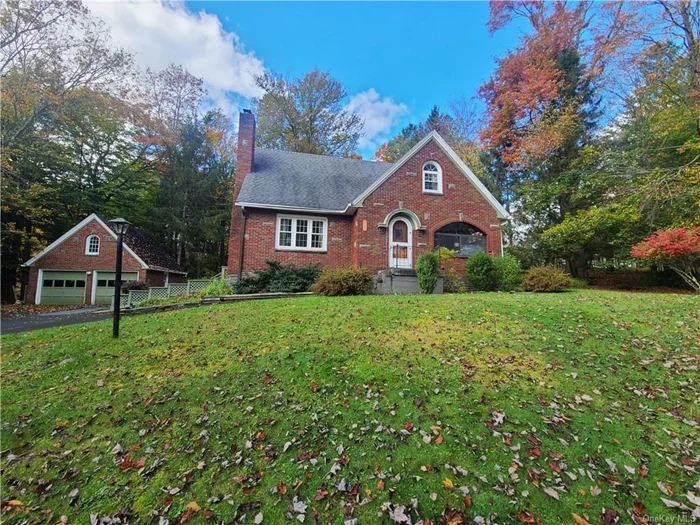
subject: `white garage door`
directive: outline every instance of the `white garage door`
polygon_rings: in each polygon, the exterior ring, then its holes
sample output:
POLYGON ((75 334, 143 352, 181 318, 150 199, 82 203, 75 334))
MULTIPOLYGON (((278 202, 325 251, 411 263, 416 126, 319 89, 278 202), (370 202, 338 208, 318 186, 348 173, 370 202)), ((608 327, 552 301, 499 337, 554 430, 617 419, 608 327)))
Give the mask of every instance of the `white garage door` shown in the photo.
MULTIPOLYGON (((115 272, 96 271, 95 274, 94 279, 96 279, 95 296, 94 304, 99 304, 110 305, 114 296, 115 272)), ((138 272, 122 272, 122 282, 133 281, 138 280, 138 272)))
POLYGON ((60 305, 85 304, 86 272, 64 271, 43 271, 41 279, 40 297, 39 302, 46 305, 60 305))

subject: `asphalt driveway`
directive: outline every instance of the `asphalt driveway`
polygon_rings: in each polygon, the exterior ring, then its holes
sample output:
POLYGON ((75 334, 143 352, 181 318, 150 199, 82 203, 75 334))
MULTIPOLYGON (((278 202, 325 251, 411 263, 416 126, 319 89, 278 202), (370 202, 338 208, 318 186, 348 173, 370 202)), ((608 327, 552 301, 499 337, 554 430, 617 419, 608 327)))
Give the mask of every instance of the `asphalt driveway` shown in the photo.
POLYGON ((0 316, 0 334, 23 332, 44 328, 103 320, 111 317, 111 312, 97 313, 96 312, 104 311, 105 306, 95 306, 71 310, 43 313, 8 316, 4 315, 0 316))

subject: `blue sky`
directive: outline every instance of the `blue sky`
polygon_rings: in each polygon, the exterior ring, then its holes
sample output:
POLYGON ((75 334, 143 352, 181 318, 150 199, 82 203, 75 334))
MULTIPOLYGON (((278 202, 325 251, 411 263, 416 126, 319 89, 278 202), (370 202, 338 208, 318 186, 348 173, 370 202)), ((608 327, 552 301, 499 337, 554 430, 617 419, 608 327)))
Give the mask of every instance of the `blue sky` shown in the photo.
POLYGON ((349 94, 348 103, 366 120, 368 130, 360 149, 365 157, 371 157, 376 147, 406 124, 423 120, 434 104, 447 111, 450 100, 460 96, 471 96, 495 68, 495 58, 503 55, 517 44, 521 32, 513 26, 490 36, 487 29, 488 6, 486 2, 405 3, 401 2, 372 3, 270 2, 167 2, 163 0, 140 2, 92 2, 88 0, 89 9, 106 21, 117 44, 134 51, 138 64, 161 69, 171 62, 181 63, 194 74, 203 78, 213 103, 233 114, 247 105, 246 100, 257 93, 251 75, 266 70, 297 77, 315 68, 328 71, 342 82, 349 94))
POLYGON ((392 125, 392 134, 409 121, 423 120, 435 103, 446 111, 450 100, 461 95, 471 96, 494 69, 495 59, 517 44, 518 34, 516 30, 502 31, 490 36, 487 29, 488 7, 487 2, 402 3, 395 2, 379 3, 260 3, 197 2, 189 6, 194 9, 203 9, 218 16, 226 27, 238 35, 247 48, 263 59, 265 66, 276 72, 297 76, 315 68, 329 71, 342 82, 350 94, 373 89, 381 95, 390 97, 397 103, 406 105, 408 110, 392 125))

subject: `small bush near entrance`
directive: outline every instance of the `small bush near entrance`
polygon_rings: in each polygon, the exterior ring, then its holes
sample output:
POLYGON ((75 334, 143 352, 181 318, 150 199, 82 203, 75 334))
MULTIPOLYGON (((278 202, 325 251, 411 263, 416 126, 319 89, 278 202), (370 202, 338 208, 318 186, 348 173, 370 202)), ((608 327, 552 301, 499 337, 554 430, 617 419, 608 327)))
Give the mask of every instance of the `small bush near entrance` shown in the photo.
POLYGON ((233 289, 228 283, 226 277, 219 278, 221 279, 214 280, 198 293, 201 297, 220 296, 225 295, 229 295, 233 293, 233 289))
POLYGON ((526 291, 539 292, 560 292, 566 290, 570 284, 570 277, 565 272, 558 268, 551 266, 536 266, 528 270, 523 281, 523 286, 526 291))
POLYGON ((521 280, 521 270, 519 261, 511 255, 506 255, 502 257, 493 258, 494 271, 495 275, 495 281, 497 289, 503 291, 513 291, 517 289, 521 280))
POLYGON ((486 291, 493 290, 496 285, 496 272, 493 260, 488 254, 481 252, 473 255, 469 258, 466 265, 467 273, 467 277, 476 290, 481 291, 486 291))
POLYGON ((438 253, 434 251, 430 251, 419 256, 416 262, 416 271, 418 278, 418 282, 421 293, 427 294, 431 294, 435 288, 439 277, 439 257, 438 253))
POLYGON ((321 272, 317 266, 308 265, 297 267, 290 265, 284 265, 277 261, 267 260, 268 268, 259 272, 244 277, 235 284, 235 292, 243 294, 273 292, 281 292, 292 293, 309 291, 312 285, 318 278, 321 272))
POLYGON ((313 292, 320 295, 331 296, 364 295, 371 293, 374 289, 375 285, 374 275, 366 268, 354 268, 340 268, 324 270, 312 287, 313 292))

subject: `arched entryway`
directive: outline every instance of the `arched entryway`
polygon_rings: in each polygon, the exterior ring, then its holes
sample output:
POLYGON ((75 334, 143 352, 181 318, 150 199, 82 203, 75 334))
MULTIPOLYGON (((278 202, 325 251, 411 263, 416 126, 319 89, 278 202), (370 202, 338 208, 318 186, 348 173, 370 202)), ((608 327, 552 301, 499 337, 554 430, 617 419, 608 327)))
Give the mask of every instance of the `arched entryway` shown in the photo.
POLYGON ((409 269, 413 267, 413 228, 410 220, 406 216, 398 215, 393 218, 389 224, 389 268, 407 268, 409 269))
POLYGON ((482 252, 486 252, 486 235, 479 229, 469 223, 461 222, 454 222, 443 226, 434 232, 434 248, 445 247, 457 252, 458 257, 468 257, 475 253, 482 252))

